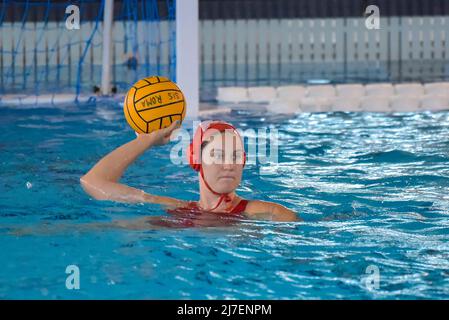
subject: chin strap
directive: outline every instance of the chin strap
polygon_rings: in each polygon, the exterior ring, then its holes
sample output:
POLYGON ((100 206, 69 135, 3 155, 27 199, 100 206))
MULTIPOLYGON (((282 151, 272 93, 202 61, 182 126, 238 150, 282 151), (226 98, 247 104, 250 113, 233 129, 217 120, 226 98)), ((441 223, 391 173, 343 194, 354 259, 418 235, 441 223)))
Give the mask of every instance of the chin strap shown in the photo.
MULTIPOLYGON (((200 174, 206 186, 213 194, 217 195, 221 196, 220 197, 216 205, 211 209, 208 210, 212 211, 215 210, 223 201, 224 199, 225 203, 229 203, 228 204, 233 201, 232 200, 231 195, 230 197, 229 193, 218 193, 213 190, 209 185, 204 177, 202 166, 200 168, 200 174)), ((229 210, 230 208, 229 204, 226 208, 226 210, 229 210)))

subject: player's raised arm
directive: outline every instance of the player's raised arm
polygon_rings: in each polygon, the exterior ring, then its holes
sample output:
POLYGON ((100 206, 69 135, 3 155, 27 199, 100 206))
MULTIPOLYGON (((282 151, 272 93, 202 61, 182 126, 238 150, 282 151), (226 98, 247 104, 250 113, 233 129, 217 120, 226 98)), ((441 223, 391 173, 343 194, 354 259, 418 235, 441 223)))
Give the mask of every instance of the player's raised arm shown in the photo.
POLYGON ((169 142, 171 133, 179 126, 179 121, 174 121, 169 127, 155 131, 149 134, 140 134, 133 140, 117 148, 105 156, 88 172, 80 178, 81 185, 86 192, 94 198, 100 200, 110 200, 124 202, 146 202, 157 203, 172 206, 184 205, 183 201, 171 198, 152 195, 148 194, 141 190, 122 184, 118 182, 129 165, 135 161, 140 155, 148 149, 154 146, 163 145, 169 142))

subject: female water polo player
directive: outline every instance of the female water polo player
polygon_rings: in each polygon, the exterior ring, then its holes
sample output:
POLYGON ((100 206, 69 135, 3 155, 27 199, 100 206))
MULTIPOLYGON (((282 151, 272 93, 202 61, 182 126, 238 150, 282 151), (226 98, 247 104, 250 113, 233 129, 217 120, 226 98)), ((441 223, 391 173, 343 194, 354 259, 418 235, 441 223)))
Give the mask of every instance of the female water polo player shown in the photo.
MULTIPOLYGON (((147 134, 138 134, 137 138, 119 147, 104 157, 85 175, 80 180, 85 191, 95 199, 128 202, 156 203, 164 206, 168 212, 178 217, 193 213, 197 216, 207 216, 206 220, 210 221, 212 217, 238 217, 279 221, 298 221, 295 213, 279 204, 257 200, 245 200, 238 196, 235 191, 241 181, 242 173, 246 158, 242 139, 237 130, 231 124, 220 121, 212 121, 202 122, 197 129, 192 142, 187 151, 190 166, 199 173, 199 181, 200 197, 199 201, 184 201, 168 197, 148 194, 141 190, 124 185, 118 182, 126 169, 132 163, 146 150, 169 142, 171 133, 178 127, 178 120, 166 128, 147 134)), ((208 225, 200 223, 201 219, 195 219, 195 223, 188 220, 186 225, 208 225)), ((154 222, 156 217, 147 217, 154 222)))

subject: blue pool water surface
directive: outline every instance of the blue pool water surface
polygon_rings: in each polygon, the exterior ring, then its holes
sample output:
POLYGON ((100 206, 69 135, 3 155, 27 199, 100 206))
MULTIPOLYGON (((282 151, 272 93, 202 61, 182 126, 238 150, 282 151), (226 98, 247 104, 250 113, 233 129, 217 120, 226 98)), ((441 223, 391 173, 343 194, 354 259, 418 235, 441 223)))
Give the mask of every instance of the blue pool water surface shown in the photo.
MULTIPOLYGON (((97 201, 84 194, 78 179, 105 154, 135 137, 125 121, 119 103, 99 103, 94 105, 30 109, 2 108, 0 140, 1 170, 0 193, 0 298, 24 299, 236 299, 417 299, 426 298, 443 299, 449 297, 449 112, 392 114, 356 113, 327 113, 303 114, 291 117, 273 116, 253 111, 236 111, 218 118, 230 121, 242 129, 272 126, 279 130, 279 163, 250 165, 245 168, 239 193, 242 197, 278 202, 296 211, 305 222, 279 223, 264 221, 244 221, 231 227, 171 229, 137 231, 101 228, 84 231, 82 226, 93 222, 107 223, 114 219, 130 219, 168 214, 157 206, 149 204, 127 204, 97 201), (66 226, 60 233, 10 234, 16 228, 38 229, 44 223, 66 226), (80 269, 80 290, 66 289, 66 268, 74 264, 80 269), (379 272, 378 282, 365 281, 373 268, 379 272)), ((122 181, 150 193, 194 200, 198 199, 198 177, 188 166, 171 164, 168 157, 171 145, 150 149, 128 169, 122 181)), ((187 121, 183 126, 191 131, 191 125, 187 121)))

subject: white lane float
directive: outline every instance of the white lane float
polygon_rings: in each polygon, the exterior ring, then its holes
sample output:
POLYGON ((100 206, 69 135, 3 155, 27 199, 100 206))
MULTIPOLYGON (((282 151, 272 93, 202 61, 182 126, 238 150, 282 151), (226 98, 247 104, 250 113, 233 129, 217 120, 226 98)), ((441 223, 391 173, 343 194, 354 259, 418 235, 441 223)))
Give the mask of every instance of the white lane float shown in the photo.
POLYGON ((412 112, 449 110, 449 82, 436 82, 434 83, 402 83, 398 84, 386 83, 354 84, 344 84, 332 85, 328 84, 306 85, 293 85, 274 87, 260 87, 240 88, 236 89, 231 87, 218 89, 217 99, 219 103, 239 100, 244 104, 252 103, 254 108, 265 109, 269 112, 283 114, 294 114, 300 112, 330 112, 334 111, 353 112, 412 112), (225 96, 227 97, 235 95, 240 99, 221 99, 225 96), (232 90, 238 90, 233 95, 232 90))

